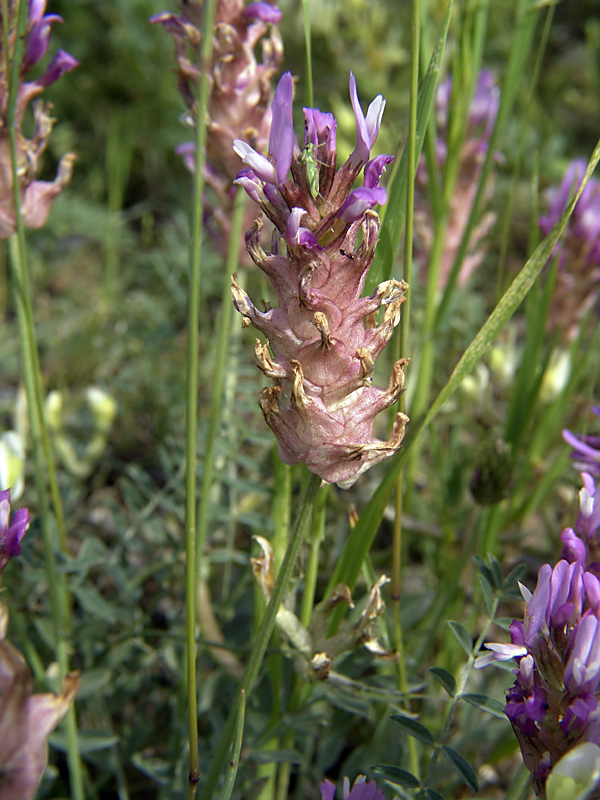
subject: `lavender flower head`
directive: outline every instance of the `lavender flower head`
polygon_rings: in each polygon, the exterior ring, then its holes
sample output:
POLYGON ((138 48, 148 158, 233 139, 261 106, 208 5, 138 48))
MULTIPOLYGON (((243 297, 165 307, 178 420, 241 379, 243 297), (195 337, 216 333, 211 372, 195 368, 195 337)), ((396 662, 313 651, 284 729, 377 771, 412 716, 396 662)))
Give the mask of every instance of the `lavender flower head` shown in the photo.
MULTIPOLYGON (((571 342, 577 335, 580 323, 591 308, 597 309, 600 295, 600 180, 591 178, 586 185, 576 205, 562 240, 555 249, 558 256, 557 275, 553 292, 548 322, 551 331, 558 330, 571 342)), ((560 186, 552 188, 546 193, 549 213, 539 219, 540 230, 544 236, 548 234, 565 210, 570 199, 578 188, 588 166, 584 160, 574 160, 569 166, 560 186)))
MULTIPOLYGON (((444 288, 447 282, 470 216, 499 106, 500 94, 492 73, 484 69, 479 75, 466 123, 463 146, 460 154, 455 186, 449 203, 443 253, 440 266, 439 281, 440 290, 444 288)), ((434 236, 434 223, 428 198, 429 188, 425 158, 421 157, 417 171, 415 193, 415 210, 416 257, 421 266, 421 274, 425 276, 434 236)), ((443 174, 447 158, 447 148, 453 83, 450 75, 436 90, 436 118, 439 136, 436 145, 439 172, 443 174)), ((461 267, 458 279, 459 285, 463 285, 483 260, 486 249, 483 241, 493 227, 496 217, 493 212, 486 212, 472 232, 470 245, 461 267)), ((486 188, 486 201, 490 198, 493 189, 494 175, 490 176, 486 188)))
MULTIPOLYGON (((71 153, 64 155, 60 161, 55 180, 51 182, 36 180, 40 159, 45 150, 54 122, 49 113, 51 105, 37 99, 47 87, 78 65, 78 60, 60 49, 41 76, 34 81, 25 82, 25 75, 46 55, 49 45, 52 24, 63 21, 57 14, 45 14, 46 0, 29 0, 24 53, 19 69, 19 79, 16 118, 17 158, 22 218, 26 227, 39 228, 44 225, 54 200, 70 180, 75 156, 71 153), (32 107, 35 129, 29 140, 20 129, 29 104, 35 100, 32 107)), ((9 0, 6 20, 0 18, 0 23, 7 33, 8 52, 4 52, 3 42, 0 42, 0 239, 9 238, 16 230, 10 143, 7 125, 10 74, 16 45, 18 5, 15 0, 9 0)))
POLYGON ((289 72, 279 82, 272 105, 272 120, 266 157, 244 140, 235 141, 235 151, 246 165, 236 179, 275 227, 269 253, 262 248, 260 237, 262 222, 259 218, 245 236, 250 256, 272 281, 279 307, 260 312, 233 277, 234 306, 244 316, 244 326, 251 324, 267 337, 266 345, 257 340, 255 353, 258 366, 276 385, 262 390, 259 401, 266 420, 278 439, 280 458, 289 465, 305 461, 309 469, 323 479, 347 488, 369 467, 392 456, 400 447, 408 418, 399 412, 387 443, 373 437, 374 416, 395 402, 403 389, 405 358, 396 363, 386 391, 371 386, 374 363, 397 325, 407 284, 393 280, 381 284, 370 298, 360 296, 374 254, 380 220, 373 207, 386 201, 386 190, 378 184, 391 156, 383 155, 370 159, 370 152, 376 140, 385 102, 380 96, 372 102, 365 117, 359 102, 353 74, 350 78, 350 93, 357 126, 356 146, 344 165, 336 172, 336 121, 333 115, 305 107, 305 147, 301 151, 295 137, 292 118, 293 81, 289 72), (354 182, 364 167, 363 186, 352 190, 354 182), (374 315, 383 305, 384 313, 379 323, 374 315))
POLYGON ((600 746, 600 710, 597 705, 600 694, 600 580, 577 560, 571 563, 561 559, 554 568, 547 564, 540 569, 534 594, 521 587, 527 605, 523 621, 514 619, 510 627, 511 644, 487 644, 490 654, 479 659, 475 666, 481 667, 495 660, 504 661, 514 659, 517 663, 515 684, 507 691, 505 712, 511 722, 520 745, 524 761, 531 774, 533 786, 537 796, 545 798, 545 782, 553 767, 562 756, 581 743, 590 742, 600 746))
MULTIPOLYGON (((371 781, 367 782, 365 776, 361 775, 356 778, 351 788, 348 777, 344 777, 343 792, 343 800, 384 800, 384 795, 378 788, 375 781, 371 781)), ((334 800, 336 791, 335 784, 328 780, 325 780, 319 784, 322 800, 334 800)))
POLYGON ((19 509, 11 516, 10 490, 0 491, 0 578, 5 567, 10 559, 20 554, 21 550, 21 541, 29 526, 29 511, 26 509, 19 509))

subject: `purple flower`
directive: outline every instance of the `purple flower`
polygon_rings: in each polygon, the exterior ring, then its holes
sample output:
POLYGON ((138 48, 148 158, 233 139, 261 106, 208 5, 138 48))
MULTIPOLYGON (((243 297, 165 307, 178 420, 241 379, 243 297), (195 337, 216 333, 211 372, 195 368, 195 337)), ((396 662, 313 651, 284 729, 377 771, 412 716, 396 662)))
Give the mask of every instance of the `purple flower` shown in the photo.
MULTIPOLYGON (((569 457, 573 460, 573 466, 579 471, 583 471, 589 474, 595 478, 600 478, 600 436, 596 435, 589 435, 575 434, 565 428, 562 433, 564 439, 573 449, 569 457)), ((600 416, 600 406, 595 406, 591 409, 596 416, 600 416)))
MULTIPOLYGON (((344 778, 343 793, 343 800, 384 800, 384 795, 378 788, 375 781, 367 782, 365 776, 357 776, 351 789, 348 778, 344 778)), ((328 780, 325 780, 318 785, 322 796, 322 800, 334 800, 336 791, 335 784, 328 780)))
POLYGON ((364 115, 358 97, 354 74, 350 72, 350 95, 356 123, 357 133, 356 146, 350 157, 350 161, 353 166, 358 167, 367 162, 377 137, 386 102, 380 94, 369 105, 366 117, 364 115))
POLYGON ((26 509, 20 509, 13 513, 12 522, 10 518, 11 513, 10 490, 0 491, 0 577, 9 560, 21 553, 21 541, 29 526, 29 511, 26 509))
POLYGON ((309 469, 325 480, 348 487, 370 466, 394 455, 401 443, 408 417, 398 414, 387 443, 373 437, 373 417, 393 403, 402 390, 404 359, 395 364, 389 386, 385 392, 370 385, 375 361, 397 324, 406 284, 391 280, 380 285, 371 297, 360 296, 374 254, 380 221, 373 207, 386 201, 386 191, 378 182, 392 156, 379 156, 366 163, 362 188, 352 188, 365 162, 379 126, 384 101, 379 99, 372 103, 366 118, 357 112, 355 84, 351 78, 361 156, 357 159, 356 152, 336 171, 336 119, 316 109, 304 109, 306 138, 304 151, 300 151, 292 128, 292 77, 287 72, 280 81, 274 96, 268 156, 261 155, 248 143, 236 141, 235 150, 247 166, 236 178, 275 227, 270 253, 263 250, 260 219, 246 235, 247 251, 272 282, 279 306, 261 313, 234 279, 232 292, 236 309, 268 338, 265 345, 258 343, 255 354, 258 366, 276 385, 261 392, 259 402, 266 420, 277 436, 280 456, 288 465, 305 461, 309 469), (378 326, 373 316, 382 305, 386 309, 378 326))

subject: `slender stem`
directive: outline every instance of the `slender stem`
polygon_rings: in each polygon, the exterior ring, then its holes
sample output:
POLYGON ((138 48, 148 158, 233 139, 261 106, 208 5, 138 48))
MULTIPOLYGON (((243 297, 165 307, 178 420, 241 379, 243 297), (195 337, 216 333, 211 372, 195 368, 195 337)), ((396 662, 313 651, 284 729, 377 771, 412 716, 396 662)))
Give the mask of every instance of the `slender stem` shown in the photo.
POLYGON ((311 28, 310 19, 310 0, 302 0, 303 19, 305 38, 306 74, 306 102, 307 106, 312 108, 314 104, 312 62, 311 28))
POLYGON ((307 567, 305 572, 304 587, 302 598, 300 619, 303 626, 308 627, 310 623, 314 602, 317 581, 320 545, 324 538, 325 524, 325 511, 327 496, 327 486, 323 486, 319 491, 313 512, 310 536, 310 549, 307 567))
POLYGON ((203 451, 203 468, 200 501, 198 507, 196 568, 198 572, 204 548, 210 516, 210 495, 214 474, 214 452, 223 410, 223 392, 228 361, 227 356, 233 317, 233 304, 231 298, 231 275, 236 269, 243 225, 246 196, 245 192, 241 187, 237 187, 234 203, 226 267, 224 274, 221 304, 221 313, 217 329, 217 341, 214 361, 215 365, 211 388, 212 392, 210 416, 207 435, 203 451))
MULTIPOLYGON (((415 165, 417 124, 417 109, 419 82, 419 71, 421 24, 421 0, 413 0, 411 20, 411 74, 408 143, 406 222, 404 244, 404 279, 410 286, 412 273, 412 263, 415 165)), ((409 711, 408 684, 400 610, 402 538, 402 516, 404 481, 404 474, 400 471, 395 488, 395 511, 392 554, 392 589, 394 636, 396 650, 398 654, 397 670, 398 688, 403 693, 405 706, 409 711)), ((400 354, 409 350, 410 298, 402 310, 399 341, 400 345, 400 354)), ((408 737, 408 753, 410 768, 415 776, 419 777, 419 761, 416 742, 412 737, 408 737)), ((401 396, 399 406, 403 405, 401 396)))
MULTIPOLYGON (((274 629, 276 617, 294 568, 311 516, 320 484, 320 478, 311 474, 305 488, 298 514, 276 582, 256 637, 240 689, 248 694, 252 689, 257 678, 269 640, 274 629)), ((235 729, 237 706, 234 706, 228 717, 212 761, 208 776, 201 794, 201 800, 211 800, 218 779, 227 760, 235 729)))
POLYGON ((196 498, 196 451, 199 341, 198 343, 200 293, 201 245, 203 230, 203 203, 206 130, 205 122, 210 90, 209 71, 212 52, 215 0, 207 0, 204 10, 204 19, 198 90, 196 156, 192 218, 192 231, 189 254, 189 283, 186 362, 186 432, 185 477, 186 502, 185 507, 186 573, 186 636, 189 740, 190 762, 188 797, 194 796, 199 776, 195 631, 196 613, 197 565, 196 498))

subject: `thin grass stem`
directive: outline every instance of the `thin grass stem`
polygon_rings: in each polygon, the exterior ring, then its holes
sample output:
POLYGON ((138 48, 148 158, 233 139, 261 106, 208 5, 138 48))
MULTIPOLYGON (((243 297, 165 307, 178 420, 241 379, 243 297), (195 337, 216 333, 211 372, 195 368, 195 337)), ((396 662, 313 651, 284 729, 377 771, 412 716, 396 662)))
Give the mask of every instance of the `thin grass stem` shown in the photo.
POLYGON ((189 253, 189 282, 186 359, 186 395, 185 504, 186 580, 186 649, 190 762, 188 798, 194 798, 199 777, 195 630, 196 624, 196 595, 198 579, 196 513, 196 447, 197 427, 199 328, 201 245, 203 233, 203 205, 205 150, 207 132, 205 124, 210 88, 208 71, 212 52, 213 32, 216 4, 215 0, 207 0, 204 9, 204 18, 198 89, 196 144, 196 155, 190 248, 189 253))

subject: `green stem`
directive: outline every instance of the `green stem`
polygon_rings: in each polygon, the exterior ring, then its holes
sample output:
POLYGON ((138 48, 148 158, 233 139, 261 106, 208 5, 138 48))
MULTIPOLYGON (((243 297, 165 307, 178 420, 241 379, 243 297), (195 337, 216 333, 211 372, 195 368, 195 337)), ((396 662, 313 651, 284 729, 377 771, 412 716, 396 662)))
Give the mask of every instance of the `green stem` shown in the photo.
POLYGON ((313 510, 310 537, 310 549, 308 562, 305 573, 300 619, 303 626, 308 628, 312 616, 318 573, 320 545, 324 538, 325 526, 325 511, 327 496, 327 486, 323 486, 320 490, 313 510))
POLYGON ((310 19, 310 0, 302 0, 303 20, 305 39, 306 71, 306 103, 308 107, 312 108, 314 104, 312 62, 311 26, 310 19))
POLYGON ((244 218, 246 194, 242 187, 237 187, 233 208, 232 223, 225 271, 224 275, 221 304, 221 313, 217 329, 217 341, 214 361, 215 365, 211 388, 212 392, 210 416, 207 434, 203 452, 203 468, 200 501, 198 508, 196 569, 198 574, 205 544, 210 516, 210 495, 214 474, 214 456, 216 440, 220 427, 223 408, 223 393, 228 362, 227 356, 234 308, 231 298, 231 274, 236 270, 244 218))
MULTIPOLYGON (((320 478, 311 474, 304 491, 299 511, 275 585, 257 634, 240 689, 248 695, 256 682, 268 643, 275 626, 275 620, 297 560, 301 545, 308 527, 320 484, 320 478)), ((218 744, 201 796, 201 800, 211 800, 219 776, 227 760, 236 724, 237 704, 230 713, 218 744)))
POLYGON ((442 729, 435 746, 428 768, 427 774, 422 786, 428 786, 431 779, 434 773, 435 767, 444 743, 449 733, 456 710, 461 699, 471 672, 474 662, 487 635, 489 629, 495 617, 499 602, 499 598, 496 594, 493 601, 491 613, 472 650, 458 682, 453 700, 448 708, 442 729))
POLYGON ((190 762, 188 797, 194 797, 199 776, 195 627, 196 621, 197 561, 196 502, 196 453, 199 343, 198 339, 200 294, 201 244, 203 232, 203 205, 205 150, 207 132, 205 122, 210 90, 209 72, 212 49, 216 0, 207 0, 204 10, 204 19, 198 91, 196 154, 192 216, 192 230, 189 254, 189 285, 186 362, 186 401, 185 504, 186 576, 186 649, 190 762))

